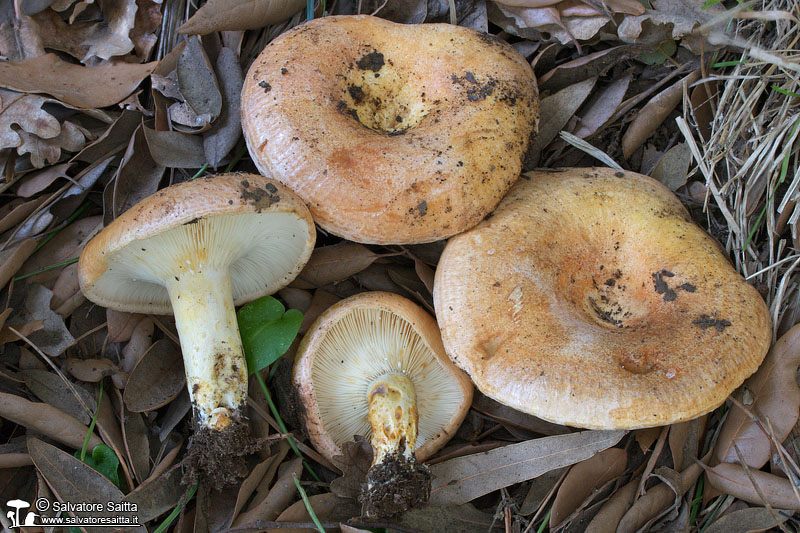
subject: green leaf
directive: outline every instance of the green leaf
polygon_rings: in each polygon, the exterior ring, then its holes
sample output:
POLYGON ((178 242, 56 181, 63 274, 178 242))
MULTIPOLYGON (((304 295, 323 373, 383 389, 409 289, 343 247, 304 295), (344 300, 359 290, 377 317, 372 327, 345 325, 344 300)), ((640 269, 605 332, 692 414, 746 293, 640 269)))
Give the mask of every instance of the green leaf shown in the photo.
POLYGON ((642 62, 649 65, 659 64, 663 63, 677 51, 677 43, 673 40, 667 40, 661 42, 651 51, 640 54, 637 59, 642 62))
MULTIPOLYGON (((110 480, 118 487, 120 486, 118 474, 119 461, 113 450, 108 446, 104 444, 98 444, 92 451, 91 455, 84 458, 84 463, 100 473, 110 480)), ((76 458, 80 459, 81 450, 77 450, 74 455, 76 458)))
POLYGON ((237 313, 238 322, 249 373, 253 374, 274 362, 288 350, 297 334, 303 319, 302 312, 292 309, 286 312, 282 303, 270 296, 265 296, 243 306, 237 313))

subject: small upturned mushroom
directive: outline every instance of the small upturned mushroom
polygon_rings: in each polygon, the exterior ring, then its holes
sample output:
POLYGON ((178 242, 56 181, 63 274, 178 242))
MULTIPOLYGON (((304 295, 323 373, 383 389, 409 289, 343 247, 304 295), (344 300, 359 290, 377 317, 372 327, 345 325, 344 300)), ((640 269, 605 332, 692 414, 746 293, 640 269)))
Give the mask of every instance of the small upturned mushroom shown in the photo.
POLYGON ((417 305, 398 295, 380 292, 367 292, 350 297, 329 308, 318 318, 300 344, 292 378, 303 405, 306 429, 315 448, 329 460, 342 453, 340 445, 358 435, 370 437, 373 450, 373 462, 361 495, 365 517, 390 516, 427 501, 430 493, 430 475, 426 467, 420 463, 444 446, 464 419, 471 403, 473 388, 467 376, 453 365, 445 354, 435 320, 417 305))
POLYGON ((472 227, 493 209, 518 177, 532 132, 536 131, 539 114, 538 90, 531 66, 509 44, 488 34, 450 24, 397 24, 377 17, 365 16, 328 16, 305 23, 275 38, 256 59, 246 76, 242 94, 242 126, 249 151, 260 172, 283 182, 307 202, 316 222, 325 230, 353 241, 377 244, 402 244, 428 242, 445 238, 472 227))
POLYGON ((596 429, 628 429, 665 425, 694 418, 719 406, 727 396, 758 368, 769 347, 771 338, 769 311, 759 293, 736 272, 718 244, 690 219, 689 213, 668 189, 648 176, 602 168, 529 172, 516 184, 490 217, 473 229, 449 240, 436 270, 434 293, 435 307, 447 353, 484 394, 508 406, 559 424, 596 429))
MULTIPOLYGON (((243 418, 247 392, 247 369, 234 307, 278 290, 293 280, 309 258, 315 242, 315 228, 307 208, 290 190, 271 179, 248 174, 231 174, 185 182, 165 188, 135 205, 112 222, 86 245, 79 259, 79 278, 82 291, 89 300, 114 310, 138 313, 173 314, 181 343, 189 393, 194 410, 195 428, 194 445, 209 448, 205 453, 209 461, 226 459, 245 438, 247 426, 243 418)), ((230 473, 206 464, 206 475, 225 477, 230 473)))

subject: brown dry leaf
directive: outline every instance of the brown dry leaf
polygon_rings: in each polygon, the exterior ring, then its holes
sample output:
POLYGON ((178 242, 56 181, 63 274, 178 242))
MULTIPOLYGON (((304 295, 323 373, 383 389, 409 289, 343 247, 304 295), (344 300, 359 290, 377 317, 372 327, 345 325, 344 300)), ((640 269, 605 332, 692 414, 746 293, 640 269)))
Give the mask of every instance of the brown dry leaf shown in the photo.
MULTIPOLYGON (((80 449, 83 445, 88 430, 88 426, 63 411, 45 403, 29 401, 16 395, 0 392, 0 416, 14 423, 31 429, 75 449, 80 449)), ((89 440, 89 450, 102 442, 94 433, 89 440)))
POLYGON ((30 173, 25 176, 22 181, 16 192, 18 196, 28 198, 44 190, 54 183, 58 178, 69 178, 68 171, 73 164, 72 161, 60 164, 51 166, 40 171, 30 173))
POLYGON ((156 163, 150 155, 143 132, 142 126, 133 134, 114 180, 106 189, 104 193, 104 221, 106 225, 125 211, 146 197, 156 192, 165 168, 156 163))
POLYGON ((800 364, 800 324, 791 329, 779 339, 771 349, 757 372, 747 380, 735 395, 741 402, 746 389, 753 399, 750 410, 758 416, 764 425, 762 428, 737 406, 732 405, 720 432, 714 452, 714 462, 740 462, 733 444, 738 446, 746 464, 752 468, 759 469, 770 460, 772 446, 768 431, 767 421, 769 419, 777 441, 782 442, 789 434, 797 421, 800 410, 800 390, 795 380, 795 374, 800 364))
MULTIPOLYGON (((559 65, 547 72, 537 79, 541 92, 554 92, 594 76, 603 76, 614 66, 631 58, 635 53, 634 49, 629 46, 621 45, 583 56, 579 58, 559 65)), ((614 109, 610 110, 612 114, 614 109)))
POLYGON ((715 117, 716 102, 719 97, 720 83, 714 79, 710 81, 706 81, 695 86, 690 93, 690 101, 692 110, 698 130, 702 137, 702 139, 706 141, 710 139, 711 131, 711 124, 715 117))
POLYGON ((1 89, 0 90, 0 149, 21 147, 26 140, 19 134, 24 133, 33 134, 42 139, 51 139, 61 135, 61 126, 58 120, 42 108, 43 104, 52 103, 53 99, 1 89))
POLYGON ((567 87, 543 99, 540 108, 539 132, 530 150, 536 160, 544 149, 558 134, 572 117, 591 92, 597 80, 596 76, 567 87))
POLYGON ((722 463, 712 468, 706 468, 705 472, 707 480, 712 487, 725 494, 729 494, 747 502, 759 505, 765 505, 753 484, 753 480, 769 505, 778 509, 790 509, 794 511, 800 510, 800 501, 793 490, 791 481, 785 478, 750 468, 750 477, 742 466, 729 463, 722 463))
POLYGON ((305 334, 320 315, 327 309, 341 300, 339 297, 323 289, 317 289, 314 294, 308 309, 304 313, 303 319, 299 331, 300 334, 305 334))
MULTIPOLYGON (((419 24, 424 22, 429 13, 429 8, 427 0, 373 0, 371 1, 362 1, 360 5, 361 9, 360 14, 371 14, 397 23, 406 24, 419 24)), ((433 2, 431 6, 435 11, 437 6, 433 2)))
POLYGON ((460 505, 495 490, 536 477, 547 471, 576 463, 586 459, 598 452, 614 445, 623 437, 625 431, 585 431, 576 433, 541 438, 499 448, 483 454, 461 457, 431 466, 432 486, 430 502, 435 505, 460 505))
POLYGON ((110 309, 106 309, 106 318, 109 343, 125 342, 130 341, 133 334, 139 324, 145 317, 145 315, 117 311, 110 309))
POLYGON ((11 279, 23 266, 27 260, 35 251, 38 242, 33 239, 26 239, 14 247, 0 252, 0 287, 4 287, 11 279))
MULTIPOLYGON (((104 504, 100 510, 94 510, 86 512, 70 511, 71 515, 85 518, 101 516, 105 517, 118 516, 134 517, 133 512, 124 512, 114 511, 106 508, 105 502, 119 502, 123 497, 122 492, 109 480, 101 474, 70 454, 35 438, 29 438, 28 443, 28 450, 38 471, 44 478, 56 497, 63 502, 103 502, 104 504)), ((135 531, 147 531, 143 525, 131 529, 135 531)))
POLYGON ((313 294, 307 290, 286 287, 277 292, 286 305, 286 309, 296 309, 304 313, 307 311, 311 304, 313 294))
POLYGON ((684 89, 699 79, 700 71, 696 70, 690 74, 654 96, 637 114, 626 130, 622 140, 623 155, 627 159, 659 128, 667 117, 682 100, 684 89))
POLYGON ((17 204, 13 209, 0 219, 0 233, 4 232, 21 222, 34 212, 45 201, 46 197, 42 197, 26 202, 17 204))
POLYGON ((627 454, 625 450, 617 448, 609 448, 598 453, 590 458, 573 465, 560 487, 552 504, 549 524, 551 528, 556 528, 576 510, 583 501, 607 482, 621 475, 627 467, 627 454))
POLYGON ((87 65, 97 59, 107 60, 113 57, 126 55, 134 49, 134 44, 129 35, 134 26, 137 10, 136 0, 99 1, 102 12, 102 20, 71 23, 64 22, 54 11, 48 9, 36 14, 33 18, 40 27, 40 33, 45 47, 66 52, 87 65))
POLYGON ((120 373, 120 369, 109 359, 87 359, 67 358, 65 361, 65 368, 72 376, 81 381, 96 383, 108 376, 120 373))
POLYGON ((708 415, 704 415, 695 419, 681 423, 673 424, 670 428, 668 440, 673 460, 673 464, 676 470, 682 471, 694 462, 697 457, 699 448, 705 429, 708 415))
POLYGON ((178 29, 178 33, 204 35, 216 31, 258 29, 268 25, 275 24, 287 19, 302 9, 305 5, 304 0, 209 0, 184 24, 178 29))
POLYGON ((157 477, 141 485, 126 495, 122 501, 136 504, 140 525, 147 522, 174 508, 189 489, 181 483, 183 475, 181 468, 169 470, 157 477))
POLYGON ((123 397, 126 407, 130 410, 136 412, 146 412, 164 406, 175 398, 185 387, 185 376, 182 357, 179 349, 173 342, 167 339, 161 339, 151 346, 131 372, 126 385, 123 397))
POLYGON ((73 384, 71 388, 65 383, 63 379, 54 373, 46 370, 29 369, 22 372, 27 388, 40 399, 46 403, 61 410, 74 417, 82 423, 88 425, 91 420, 92 411, 96 405, 96 399, 81 386, 73 384), (76 397, 76 393, 80 398, 76 397))
POLYGON ((784 513, 775 512, 771 514, 768 509, 761 507, 755 508, 747 508, 731 512, 722 516, 705 529, 705 533, 747 533, 765 531, 776 527, 778 523, 775 519, 776 515, 783 522, 787 520, 788 516, 784 513))
POLYGON ((155 68, 156 62, 143 64, 120 62, 111 62, 96 66, 88 67, 73 64, 64 61, 54 54, 47 54, 42 56, 17 62, 0 62, 0 86, 24 93, 46 93, 67 104, 82 109, 92 109, 113 105, 125 99, 155 68))
POLYGON ((0 22, 0 55, 6 58, 10 61, 17 61, 32 57, 37 57, 45 53, 40 34, 39 26, 28 16, 22 16, 21 19, 10 18, 0 22))
POLYGON ((414 267, 417 275, 425 286, 429 294, 433 293, 434 280, 435 274, 434 270, 421 260, 418 258, 414 257, 414 267))
POLYGON ((159 131, 143 126, 144 135, 151 155, 156 164, 164 167, 179 168, 201 168, 206 161, 203 152, 203 143, 200 137, 176 131, 159 131))
MULTIPOLYGON (((130 373, 139 362, 144 354, 151 346, 155 328, 153 320, 146 317, 137 322, 135 327, 130 335, 130 340, 122 350, 122 365, 124 371, 130 373)), ((140 315, 130 315, 133 316, 142 316, 140 315)))
POLYGON ((587 102, 585 106, 585 110, 580 117, 575 129, 574 135, 580 138, 586 138, 594 134, 600 130, 612 116, 623 100, 633 76, 629 74, 611 82, 608 86, 592 95, 587 102))
POLYGON ((134 132, 140 125, 142 121, 142 114, 136 111, 124 110, 120 116, 94 141, 86 146, 81 152, 76 155, 74 159, 95 164, 114 154, 125 149, 134 132))
POLYGON ((149 475, 150 471, 150 446, 148 438, 148 430, 142 415, 138 413, 126 412, 124 416, 123 428, 125 445, 128 453, 129 462, 135 476, 139 483, 143 482, 149 475))
POLYGON ((20 312, 10 323, 17 324, 23 324, 39 320, 43 321, 43 327, 27 336, 29 340, 33 343, 44 353, 52 357, 60 355, 68 347, 74 344, 75 340, 66 327, 63 319, 50 308, 50 303, 52 296, 52 292, 40 285, 34 285, 29 288, 23 307, 20 312))
MULTIPOLYGON (((325 493, 309 496, 309 502, 310 506, 319 520, 325 522, 343 522, 360 515, 361 507, 354 500, 342 498, 332 493, 325 493)), ((299 500, 283 511, 277 518, 276 522, 310 522, 311 518, 303 501, 299 500)), ((272 533, 307 533, 317 531, 313 529, 281 528, 266 530, 272 533)))
POLYGON ((657 469, 657 476, 665 482, 656 485, 647 490, 646 494, 634 502, 621 519, 617 528, 617 533, 633 533, 647 524, 651 523, 657 518, 680 504, 682 496, 693 486, 702 471, 700 464, 694 463, 679 474, 672 471, 674 479, 669 482, 664 469, 657 469))
POLYGON ((641 15, 625 17, 617 28, 617 33, 620 39, 624 42, 646 46, 653 45, 668 39, 681 40, 681 44, 696 54, 700 54, 719 48, 710 45, 704 38, 711 30, 725 30, 725 20, 720 20, 712 29, 707 26, 705 36, 692 31, 698 26, 721 14, 724 9, 721 5, 704 6, 702 2, 687 2, 683 0, 651 0, 652 9, 641 15))
POLYGON ((12 326, 7 326, 0 330, 0 345, 10 342, 15 342, 20 340, 20 336, 16 334, 18 333, 23 336, 27 337, 32 333, 41 329, 44 327, 44 320, 37 320, 24 324, 13 326, 14 331, 11 331, 12 326))
MULTIPOLYGON (((60 230, 56 235, 45 244, 26 262, 20 274, 29 274, 47 267, 78 257, 80 253, 83 242, 99 228, 102 221, 101 216, 92 216, 79 219, 60 230)), ((51 284, 60 275, 61 269, 55 268, 44 272, 30 276, 25 282, 30 283, 51 284)))
POLYGON ((36 168, 41 168, 48 164, 54 164, 60 159, 62 149, 71 152, 77 152, 85 145, 88 132, 68 121, 64 121, 61 126, 61 133, 54 138, 44 139, 24 131, 18 132, 23 144, 17 147, 17 153, 21 155, 30 154, 31 164, 36 168))
POLYGON ((661 433, 662 429, 661 427, 654 427, 652 428, 647 428, 635 430, 634 435, 636 440, 639 445, 642 452, 648 451, 661 433))
POLYGON ((502 404, 484 395, 476 390, 473 399, 472 408, 481 413, 491 417, 502 423, 545 435, 557 435, 571 432, 570 428, 561 425, 546 421, 532 415, 518 411, 502 404))
POLYGON ((688 172, 689 166, 692 160, 692 153, 688 143, 679 143, 671 148, 661 157, 653 170, 650 174, 650 176, 663 184, 673 191, 675 191, 686 184, 688 177, 688 172))
POLYGON ((338 244, 321 247, 314 250, 308 262, 291 286, 295 288, 311 289, 346 279, 364 270, 374 262, 378 256, 361 243, 343 242, 338 244))
POLYGON ((53 287, 53 296, 51 300, 51 308, 64 319, 76 309, 86 301, 80 289, 78 274, 78 264, 74 263, 63 268, 53 287))
POLYGON ((331 481, 331 492, 343 498, 357 499, 360 494, 362 485, 365 481, 367 473, 371 466, 373 455, 373 451, 370 443, 364 436, 356 435, 353 441, 344 442, 341 447, 343 455, 333 457, 334 464, 343 472, 342 476, 331 481))
POLYGON ((299 477, 302 471, 302 458, 296 458, 282 466, 280 474, 275 484, 264 499, 254 507, 239 515, 232 525, 239 526, 260 520, 269 521, 274 521, 293 499, 297 491, 294 481, 294 477, 299 477))
POLYGON ((630 508, 634 500, 640 482, 640 478, 634 478, 629 482, 617 490, 604 504, 586 528, 585 533, 602 533, 610 531, 616 531, 618 525, 623 516, 630 508))
POLYGON ((255 465, 241 484, 237 493, 237 497, 232 516, 234 520, 247 502, 253 494, 259 483, 263 479, 264 475, 278 456, 274 455, 269 457, 265 460, 255 465))
POLYGON ((563 44, 568 44, 591 39, 609 22, 606 14, 597 15, 599 12, 588 6, 583 7, 585 11, 591 10, 596 16, 562 16, 558 6, 549 6, 538 8, 516 7, 489 2, 487 6, 489 20, 509 33, 525 38, 538 41, 546 41, 552 38, 563 44))
POLYGON ((425 532, 438 532, 485 533, 489 531, 493 531, 492 526, 494 522, 491 514, 480 511, 470 504, 455 506, 443 506, 431 505, 420 508, 414 508, 409 510, 398 519, 399 524, 414 531, 425 532))
POLYGON ((243 84, 243 75, 238 56, 229 48, 223 47, 216 59, 216 71, 221 90, 222 102, 221 112, 211 129, 203 134, 203 151, 210 166, 216 169, 220 164, 225 156, 233 149, 241 136, 241 124, 240 97, 243 84))
MULTIPOLYGON (((202 124, 209 124, 219 116, 222 108, 222 99, 215 74, 201 41, 199 37, 188 37, 186 46, 178 59, 176 71, 179 90, 189 108, 202 124)), ((191 126, 196 124, 186 124, 191 126)))

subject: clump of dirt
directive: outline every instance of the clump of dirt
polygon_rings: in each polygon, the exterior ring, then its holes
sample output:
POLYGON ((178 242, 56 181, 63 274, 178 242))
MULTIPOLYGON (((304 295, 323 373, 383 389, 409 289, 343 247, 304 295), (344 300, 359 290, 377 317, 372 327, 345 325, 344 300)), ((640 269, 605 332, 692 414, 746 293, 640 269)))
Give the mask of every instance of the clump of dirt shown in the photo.
POLYGON ((431 485, 431 475, 428 467, 399 453, 395 453, 387 457, 383 462, 372 467, 367 476, 367 483, 363 486, 360 498, 362 505, 362 513, 365 518, 388 518, 401 514, 413 507, 418 507, 427 503, 430 497, 431 485))
POLYGON ((193 425, 194 432, 189 442, 187 455, 183 463, 184 473, 183 482, 190 486, 197 482, 211 489, 219 490, 236 484, 250 472, 245 457, 259 450, 264 445, 261 441, 252 437, 246 418, 240 415, 235 416, 230 426, 222 431, 213 430, 207 427, 199 427, 196 416, 193 425))

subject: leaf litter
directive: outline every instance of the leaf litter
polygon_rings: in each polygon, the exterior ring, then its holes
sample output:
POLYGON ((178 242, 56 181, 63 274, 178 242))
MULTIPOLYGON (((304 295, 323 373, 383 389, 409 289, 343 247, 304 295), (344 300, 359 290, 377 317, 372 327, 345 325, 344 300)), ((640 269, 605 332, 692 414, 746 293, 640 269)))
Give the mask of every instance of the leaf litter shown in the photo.
MULTIPOLYGON (((796 102, 800 89, 791 55, 797 41, 789 0, 769 0, 752 12, 726 4, 655 0, 647 5, 621 0, 602 3, 457 0, 453 2, 338 2, 335 14, 368 10, 401 23, 450 22, 451 3, 457 23, 486 30, 525 52, 539 77, 546 120, 525 165, 589 166, 596 158, 649 174, 674 190, 771 306, 776 342, 763 366, 722 409, 698 420, 631 434, 578 432, 517 412, 477 395, 467 421, 449 446, 431 459, 437 505, 413 510, 384 527, 420 531, 540 530, 550 524, 569 531, 683 527, 720 531, 728 527, 775 527, 797 510, 796 421, 799 408, 793 326, 800 321, 799 153, 796 102), (701 481, 721 495, 703 502, 697 496, 701 481)), ((304 3, 291 0, 210 1, 183 9, 178 3, 126 2, 53 2, 0 24, 0 131, 0 323, 0 385, 3 446, 15 442, 23 447, 0 451, 0 486, 16 471, 30 481, 6 483, 15 496, 34 497, 34 492, 59 498, 122 497, 139 503, 140 518, 154 529, 180 504, 175 521, 183 529, 245 524, 308 530, 311 517, 294 484, 297 476, 320 520, 344 531, 361 530, 357 499, 368 458, 356 447, 337 464, 344 478, 304 444, 302 427, 288 427, 320 479, 315 481, 287 444, 258 391, 250 424, 267 441, 237 491, 222 497, 201 493, 185 502, 189 487, 179 484, 190 410, 169 320, 95 309, 79 294, 74 259, 90 235, 138 200, 167 184, 210 174, 208 168, 255 171, 241 143, 238 103, 242 72, 266 43, 302 21, 304 3), (106 443, 118 461, 122 490, 70 454, 83 447, 100 382, 106 386, 90 448, 106 443), (64 489, 69 467, 84 486, 78 494, 64 489), (38 433, 57 445, 33 440, 38 433)), ((391 290, 429 306, 440 243, 402 247, 362 245, 323 235, 305 271, 280 297, 305 313, 299 330, 306 331, 316 316, 342 298, 369 289, 391 290)), ((279 390, 285 373, 275 372, 267 382, 279 390)))

